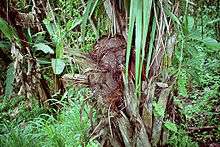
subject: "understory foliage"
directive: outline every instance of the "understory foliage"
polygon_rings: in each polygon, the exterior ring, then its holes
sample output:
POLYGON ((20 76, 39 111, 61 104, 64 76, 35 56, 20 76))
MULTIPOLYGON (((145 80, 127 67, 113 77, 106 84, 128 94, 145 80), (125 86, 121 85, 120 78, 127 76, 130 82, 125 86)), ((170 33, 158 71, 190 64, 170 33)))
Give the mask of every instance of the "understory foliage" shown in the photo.
POLYGON ((181 114, 183 118, 184 126, 189 131, 191 136, 197 141, 201 143, 203 142, 207 143, 212 142, 219 142, 219 129, 220 123, 219 113, 220 115, 219 107, 220 73, 220 54, 219 33, 216 29, 219 29, 219 11, 214 11, 217 6, 211 5, 209 6, 203 6, 197 11, 195 16, 188 16, 187 21, 188 29, 179 36, 181 41, 178 45, 176 53, 176 60, 182 56, 183 58, 181 65, 181 69, 179 72, 178 84, 178 88, 179 96, 174 99, 176 103, 180 108, 181 114))
POLYGON ((43 146, 93 146, 124 146, 128 147, 151 146, 174 146, 172 147, 210 146, 220 144, 220 29, 219 0, 207 1, 179 1, 173 0, 169 1, 153 0, 126 0, 122 1, 112 0, 46 0, 17 0, 13 1, 1 0, 0 5, 0 146, 8 147, 43 146))

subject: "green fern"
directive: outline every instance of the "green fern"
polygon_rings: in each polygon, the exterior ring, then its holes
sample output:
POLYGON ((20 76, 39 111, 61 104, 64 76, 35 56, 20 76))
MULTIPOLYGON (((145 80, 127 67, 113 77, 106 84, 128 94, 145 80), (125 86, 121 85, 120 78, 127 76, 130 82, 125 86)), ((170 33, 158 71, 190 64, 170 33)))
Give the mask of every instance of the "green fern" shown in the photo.
POLYGON ((12 94, 13 89, 13 85, 15 77, 15 72, 14 63, 11 63, 8 67, 6 78, 5 85, 5 94, 4 98, 10 98, 10 97, 12 94))

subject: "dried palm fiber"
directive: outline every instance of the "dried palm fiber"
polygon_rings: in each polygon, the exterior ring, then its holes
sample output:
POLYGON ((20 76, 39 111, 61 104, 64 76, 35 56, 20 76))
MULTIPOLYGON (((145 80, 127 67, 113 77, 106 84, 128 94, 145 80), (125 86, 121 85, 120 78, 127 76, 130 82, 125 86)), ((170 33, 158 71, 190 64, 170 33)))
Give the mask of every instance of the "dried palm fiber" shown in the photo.
POLYGON ((87 74, 88 82, 89 87, 93 90, 95 98, 96 97, 100 97, 105 104, 115 110, 116 109, 123 106, 123 100, 122 102, 123 96, 123 87, 122 70, 121 66, 125 64, 125 56, 126 42, 122 36, 117 35, 113 37, 109 37, 105 36, 98 40, 94 47, 94 50, 87 55, 88 58, 92 61, 95 66, 92 67, 94 68, 85 73, 87 74))
MULTIPOLYGON (((124 108, 123 99, 124 85, 122 75, 124 69, 126 52, 126 46, 127 44, 123 36, 118 34, 112 37, 108 36, 104 36, 98 40, 94 46, 92 51, 88 54, 80 55, 79 56, 78 62, 83 69, 84 73, 79 75, 77 74, 72 78, 68 75, 63 76, 64 81, 72 81, 73 79, 74 84, 80 84, 88 86, 93 92, 93 96, 98 99, 99 102, 105 104, 106 108, 110 108, 113 110, 120 110, 124 108)), ((134 70, 135 62, 134 64, 135 54, 132 50, 130 65, 129 66, 129 71, 130 79, 134 80, 135 71, 134 70)), ((142 78, 144 81, 145 77, 144 75, 145 71, 145 67, 143 67, 142 78)))

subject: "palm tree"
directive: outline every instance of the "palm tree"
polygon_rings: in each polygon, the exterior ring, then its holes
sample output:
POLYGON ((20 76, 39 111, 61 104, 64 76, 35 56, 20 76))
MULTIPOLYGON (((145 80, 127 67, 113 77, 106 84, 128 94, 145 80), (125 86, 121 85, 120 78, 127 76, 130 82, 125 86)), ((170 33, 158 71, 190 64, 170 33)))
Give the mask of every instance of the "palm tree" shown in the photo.
MULTIPOLYGON (((124 146, 129 147, 138 146, 153 146, 164 145, 166 133, 161 127, 164 121, 167 104, 171 96, 172 91, 172 87, 176 79, 171 77, 165 69, 170 66, 176 38, 175 32, 173 30, 174 24, 180 24, 176 16, 178 12, 178 1, 174 4, 169 1, 137 0, 126 0, 122 1, 116 0, 105 0, 103 4, 107 14, 112 22, 112 28, 111 35, 100 38, 97 42, 92 52, 86 55, 84 59, 86 64, 84 76, 77 75, 74 79, 77 84, 79 83, 87 85, 93 90, 95 100, 90 103, 96 109, 97 115, 96 125, 92 126, 91 137, 99 140, 102 146, 124 146)), ((98 3, 98 1, 88 0, 81 27, 84 29, 88 18, 89 19, 98 3)))
MULTIPOLYGON (((129 147, 138 146, 154 146, 163 145, 166 141, 165 137, 167 133, 163 131, 162 126, 165 116, 167 104, 172 94, 172 89, 175 79, 170 76, 166 70, 171 64, 172 55, 176 38, 175 32, 173 30, 174 24, 180 24, 176 16, 178 12, 178 1, 174 4, 169 1, 137 0, 106 0, 102 2, 106 12, 112 22, 112 27, 111 34, 101 37, 96 43, 92 52, 83 56, 84 62, 84 75, 78 76, 74 78, 75 83, 79 83, 87 85, 92 89, 94 98, 89 103, 96 109, 97 117, 96 124, 92 128, 90 137, 99 140, 102 146, 124 146, 129 147)), ((6 1, 0 1, 0 7, 1 25, 7 21, 15 30, 9 27, 4 27, 8 30, 14 30, 10 32, 5 32, 1 30, 10 41, 13 42, 12 49, 14 57, 13 61, 13 65, 19 78, 17 78, 21 87, 19 92, 25 91, 26 95, 35 92, 34 95, 45 101, 50 98, 49 88, 38 69, 35 59, 30 51, 30 47, 26 38, 22 30, 25 25, 24 23, 16 21, 22 18, 22 14, 12 7, 8 11, 6 1)), ((88 18, 94 27, 91 17, 95 8, 101 1, 97 0, 89 0, 86 5, 81 27, 83 36, 88 18)), ((35 29, 37 30, 41 29, 40 23, 35 29)), ((35 24, 39 24, 39 20, 35 20, 35 24)))

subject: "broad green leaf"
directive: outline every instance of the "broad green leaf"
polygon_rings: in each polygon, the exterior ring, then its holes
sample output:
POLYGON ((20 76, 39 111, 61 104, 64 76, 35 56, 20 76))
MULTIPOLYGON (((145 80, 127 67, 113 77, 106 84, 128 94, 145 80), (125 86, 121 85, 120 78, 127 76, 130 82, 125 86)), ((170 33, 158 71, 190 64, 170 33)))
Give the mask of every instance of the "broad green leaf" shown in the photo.
POLYGON ((52 67, 55 75, 56 74, 58 75, 62 73, 65 67, 65 64, 63 60, 61 59, 52 59, 52 67))
POLYGON ((48 20, 46 19, 44 19, 43 22, 46 27, 48 32, 50 35, 50 37, 54 44, 57 44, 59 38, 56 34, 57 30, 56 26, 48 20))
POLYGON ((45 19, 44 18, 43 22, 46 27, 48 32, 50 35, 51 36, 53 36, 55 33, 54 27, 49 20, 45 19))
POLYGON ((188 24, 188 30, 189 32, 192 31, 192 30, 194 26, 194 18, 192 16, 188 16, 187 18, 188 24))
POLYGON ((204 38, 203 41, 208 48, 215 49, 220 49, 220 43, 216 40, 212 38, 208 37, 206 38, 204 38))
POLYGON ((54 53, 53 49, 49 46, 43 43, 37 43, 39 44, 35 44, 34 46, 36 49, 37 50, 43 51, 45 54, 49 53, 50 54, 54 54, 54 53))
POLYGON ((63 47, 64 45, 63 40, 62 40, 65 35, 63 34, 65 34, 62 30, 61 32, 61 27, 60 25, 56 25, 56 26, 52 23, 50 23, 50 21, 46 19, 43 21, 47 29, 47 31, 48 31, 53 42, 56 46, 56 52, 55 50, 56 56, 56 58, 61 58, 63 57, 64 47, 63 47))
POLYGON ((167 129, 173 132, 177 132, 177 128, 176 124, 175 124, 170 121, 166 121, 164 125, 167 129))
POLYGON ((45 38, 46 31, 42 31, 44 32, 38 32, 30 37, 32 37, 32 40, 36 41, 35 42, 35 43, 44 42, 45 38))

